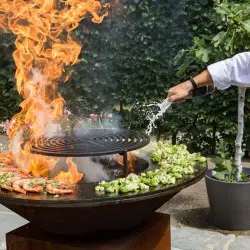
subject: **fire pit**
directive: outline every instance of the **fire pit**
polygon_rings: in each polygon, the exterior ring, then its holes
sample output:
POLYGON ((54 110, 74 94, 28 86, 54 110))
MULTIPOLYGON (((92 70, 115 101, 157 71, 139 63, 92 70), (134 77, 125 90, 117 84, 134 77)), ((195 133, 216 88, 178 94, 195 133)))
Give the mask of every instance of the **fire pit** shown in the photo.
MULTIPOLYGON (((179 181, 174 185, 160 186, 156 188, 152 188, 148 191, 141 191, 125 194, 99 194, 95 192, 95 187, 97 183, 87 183, 80 181, 76 186, 75 191, 72 195, 62 196, 58 198, 51 196, 32 194, 18 194, 11 192, 0 191, 0 197, 1 203, 23 217, 47 232, 64 235, 79 235, 107 231, 123 230, 132 228, 139 225, 150 217, 161 206, 181 190, 199 181, 205 174, 206 168, 197 165, 195 173, 184 178, 179 181)), ((126 130, 119 131, 111 130, 98 130, 88 131, 89 133, 79 133, 64 138, 56 137, 49 139, 41 138, 36 145, 33 143, 32 152, 41 153, 48 155, 67 156, 90 156, 111 154, 118 153, 123 154, 126 162, 126 152, 149 144, 149 138, 142 133, 126 130)), ((155 168, 157 166, 150 164, 141 171, 155 168)), ((135 164, 135 168, 141 168, 140 161, 135 164)))

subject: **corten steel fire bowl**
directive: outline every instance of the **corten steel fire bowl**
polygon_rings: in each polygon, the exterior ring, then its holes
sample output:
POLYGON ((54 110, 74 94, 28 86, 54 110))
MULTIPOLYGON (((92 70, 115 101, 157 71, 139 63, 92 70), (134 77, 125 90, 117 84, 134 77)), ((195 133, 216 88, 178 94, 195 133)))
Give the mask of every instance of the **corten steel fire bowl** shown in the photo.
MULTIPOLYGON (((106 232, 129 229, 134 227, 142 223, 150 217, 161 206, 181 190, 193 184, 202 179, 206 171, 206 167, 197 166, 194 174, 186 177, 179 181, 174 185, 160 186, 156 188, 152 188, 148 191, 139 191, 135 193, 121 194, 99 194, 95 192, 95 187, 98 183, 86 183, 84 180, 76 184, 75 191, 72 195, 59 196, 59 198, 49 195, 40 195, 28 193, 26 195, 0 190, 0 202, 18 214, 45 231, 57 234, 72 236, 101 232, 106 232)), ((127 152, 146 146, 149 142, 149 137, 143 133, 127 130, 101 129, 81 130, 62 137, 58 136, 51 138, 41 138, 36 142, 30 150, 34 153, 55 156, 96 157, 102 155, 114 154, 118 153, 124 155, 124 167, 127 161, 127 152)), ((138 173, 157 168, 143 159, 137 159, 134 164, 135 172, 138 173)))
POLYGON ((151 215, 166 202, 183 189, 199 181, 205 174, 206 170, 206 166, 197 166, 195 173, 179 181, 174 185, 161 186, 156 188, 152 188, 148 191, 134 193, 110 195, 111 194, 99 194, 94 191, 96 183, 87 183, 81 182, 77 184, 74 194, 55 198, 55 196, 30 194, 24 195, 0 190, 0 203, 12 210, 32 223, 45 231, 56 234, 72 236, 78 236, 92 233, 105 232, 129 229, 139 225, 151 217, 151 215))

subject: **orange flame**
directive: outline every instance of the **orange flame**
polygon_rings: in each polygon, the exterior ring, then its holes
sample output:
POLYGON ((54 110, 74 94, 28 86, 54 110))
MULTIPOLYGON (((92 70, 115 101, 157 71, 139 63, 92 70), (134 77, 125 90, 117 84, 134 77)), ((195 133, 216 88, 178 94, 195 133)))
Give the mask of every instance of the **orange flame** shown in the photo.
MULTIPOLYGON (((66 66, 70 66, 79 62, 78 58, 81 51, 81 45, 73 40, 71 33, 77 27, 82 19, 92 16, 92 21, 96 23, 101 23, 104 17, 108 15, 107 11, 101 14, 103 8, 99 0, 9 0, 1 0, 0 5, 0 28, 7 32, 9 30, 17 36, 15 43, 16 49, 13 55, 17 69, 15 75, 18 92, 24 99, 20 106, 22 110, 12 118, 8 134, 10 138, 10 150, 15 159, 16 164, 20 167, 25 169, 35 175, 47 176, 49 171, 56 165, 58 159, 52 159, 48 157, 39 155, 32 155, 30 152, 30 145, 28 142, 23 149, 21 145, 25 138, 34 139, 47 134, 53 122, 59 117, 63 115, 64 104, 64 100, 58 92, 58 83, 63 73, 66 66)), ((73 182, 79 181, 83 176, 77 172, 77 167, 70 157, 67 161, 69 168, 68 178, 73 182)), ((70 76, 69 74, 64 81, 67 81, 70 76)))
POLYGON ((73 161, 72 157, 68 157, 66 160, 66 162, 69 167, 67 172, 60 171, 58 175, 54 178, 57 180, 66 180, 71 183, 75 183, 82 179, 83 175, 82 173, 78 173, 77 168, 77 166, 73 161))

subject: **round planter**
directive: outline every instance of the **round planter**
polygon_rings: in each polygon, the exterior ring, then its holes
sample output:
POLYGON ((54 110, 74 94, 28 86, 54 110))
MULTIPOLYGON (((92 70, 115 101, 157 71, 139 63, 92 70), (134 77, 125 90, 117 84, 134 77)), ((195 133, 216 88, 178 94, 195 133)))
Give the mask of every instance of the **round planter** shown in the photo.
MULTIPOLYGON (((250 230, 250 182, 244 183, 237 182, 235 183, 230 183, 217 180, 212 178, 212 170, 208 170, 207 174, 205 177, 207 191, 211 212, 212 219, 212 223, 216 226, 226 230, 236 230, 240 231, 245 230, 250 230)), ((242 168, 244 173, 250 174, 250 169, 242 168)))

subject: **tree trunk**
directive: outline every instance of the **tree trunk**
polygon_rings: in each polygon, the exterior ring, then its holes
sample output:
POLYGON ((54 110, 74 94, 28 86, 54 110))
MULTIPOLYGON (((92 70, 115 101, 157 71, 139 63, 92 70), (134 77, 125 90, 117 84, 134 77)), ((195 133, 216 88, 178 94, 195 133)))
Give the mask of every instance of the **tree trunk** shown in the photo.
POLYGON ((216 149, 216 138, 217 126, 214 122, 213 127, 212 142, 211 155, 215 155, 216 151, 215 153, 216 149))
POLYGON ((120 105, 120 113, 123 113, 124 111, 123 107, 123 103, 120 99, 119 107, 120 105))
POLYGON ((157 133, 157 142, 160 141, 161 136, 161 132, 159 130, 157 133))
POLYGON ((172 144, 175 145, 176 145, 177 141, 177 133, 176 132, 172 132, 172 144))
POLYGON ((209 7, 213 7, 214 5, 214 0, 208 0, 208 5, 209 7))
POLYGON ((237 136, 235 144, 235 164, 238 168, 237 180, 239 181, 241 180, 242 166, 242 161, 241 163, 242 155, 242 141, 244 129, 244 110, 245 96, 246 88, 239 87, 238 90, 238 129, 237 136))

